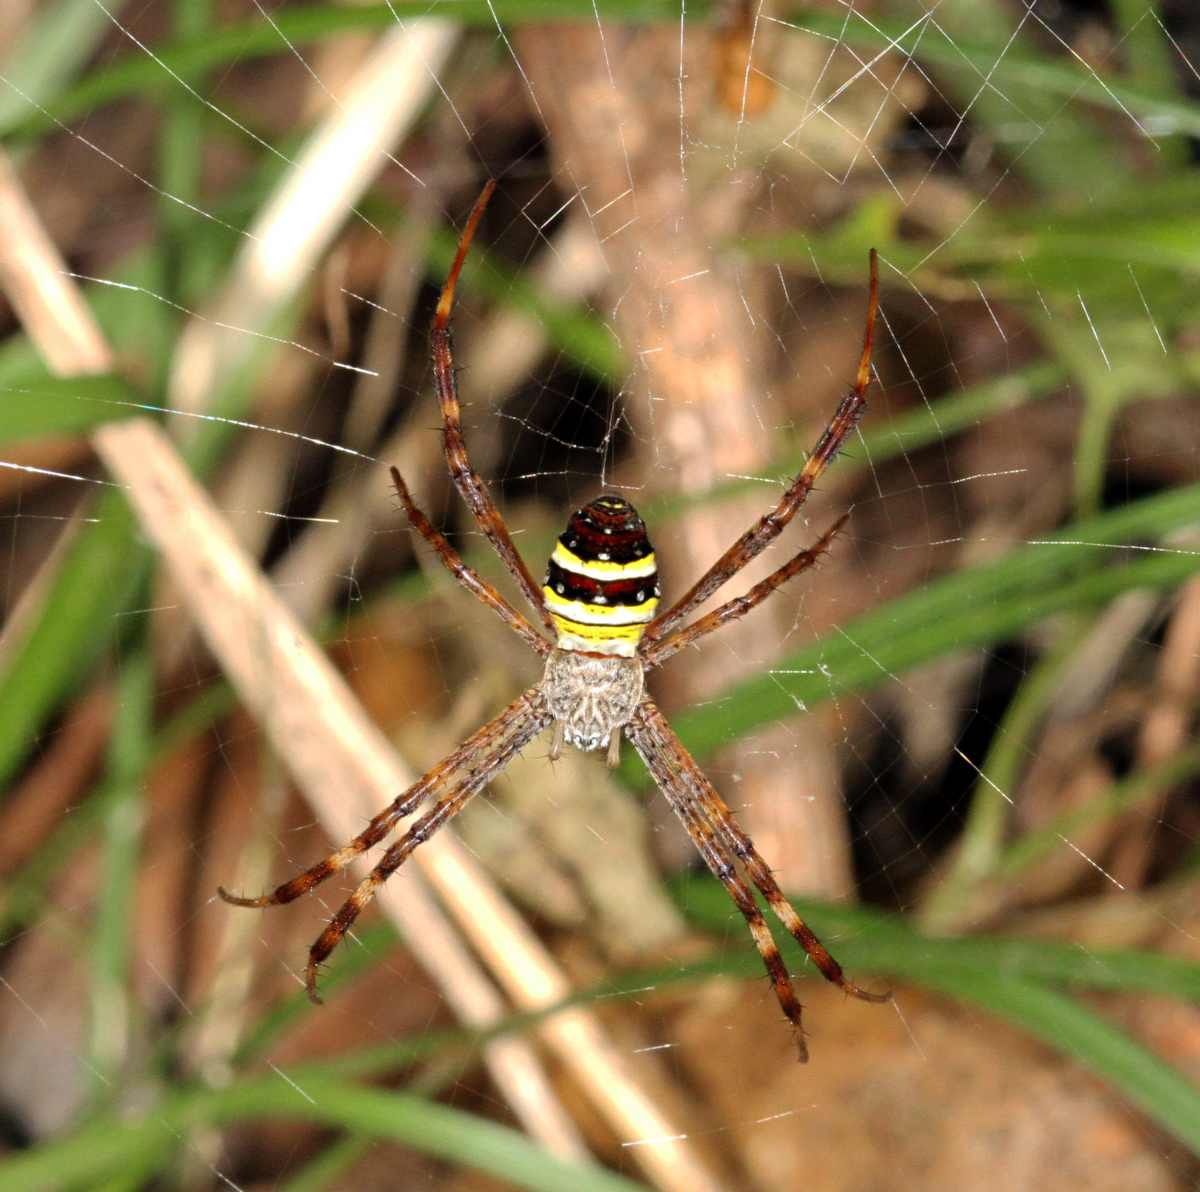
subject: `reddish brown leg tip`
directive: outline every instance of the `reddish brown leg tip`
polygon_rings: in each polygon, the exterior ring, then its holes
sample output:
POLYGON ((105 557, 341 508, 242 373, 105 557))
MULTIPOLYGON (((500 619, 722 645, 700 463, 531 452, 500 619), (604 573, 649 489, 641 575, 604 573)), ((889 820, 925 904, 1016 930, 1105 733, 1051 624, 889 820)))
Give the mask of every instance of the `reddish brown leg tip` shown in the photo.
POLYGON ((476 229, 496 187, 496 180, 488 179, 472 210, 462 233, 456 255, 440 296, 433 325, 434 330, 444 330, 448 325, 458 278, 476 229))
POLYGON ((305 982, 307 995, 309 1000, 313 1005, 320 1006, 324 1004, 324 1000, 317 991, 317 972, 315 966, 310 965, 306 972, 305 982))
POLYGON ((893 994, 891 990, 881 993, 877 993, 848 982, 843 987, 845 992, 863 1001, 876 1004, 885 1004, 893 1001, 893 994))
POLYGON ((245 897, 232 894, 223 887, 218 885, 217 892, 220 898, 229 904, 242 907, 259 908, 269 905, 269 899, 264 896, 254 897, 245 897))
POLYGON ((804 1064, 808 1063, 810 1057, 805 1038, 797 1032, 796 1037, 797 1050, 798 1054, 797 1058, 799 1063, 804 1064))

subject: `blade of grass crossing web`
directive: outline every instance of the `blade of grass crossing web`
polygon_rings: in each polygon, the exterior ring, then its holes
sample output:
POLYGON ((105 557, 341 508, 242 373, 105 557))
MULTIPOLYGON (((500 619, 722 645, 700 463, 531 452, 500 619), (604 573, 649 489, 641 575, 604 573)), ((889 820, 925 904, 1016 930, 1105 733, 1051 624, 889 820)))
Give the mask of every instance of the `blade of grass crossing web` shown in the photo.
MULTIPOLYGON (((122 494, 109 489, 70 545, 32 627, 8 657, 0 684, 0 790, 7 786, 37 741, 39 733, 70 690, 100 657, 106 644, 115 644, 120 614, 149 573, 151 556, 138 540, 135 521, 122 494)), ((271 344, 260 340, 249 353, 240 368, 212 395, 214 411, 225 417, 235 417, 244 411, 258 378, 271 356, 271 344)), ((230 441, 240 430, 226 422, 206 422, 184 452, 193 469, 203 476, 218 463, 230 441)), ((292 302, 270 327, 272 335, 293 325, 298 306, 292 302)))
MULTIPOLYGON (((173 199, 159 198, 158 216, 163 228, 163 272, 161 292, 186 308, 191 308, 199 295, 198 282, 204 271, 196 259, 198 239, 192 235, 195 217, 186 204, 195 205, 201 202, 201 169, 207 111, 184 88, 173 88, 166 97, 165 116, 159 138, 159 157, 162 190, 173 199)), ((200 40, 206 37, 212 24, 212 0, 173 0, 171 10, 173 34, 180 39, 200 40)), ((192 84, 203 94, 205 80, 202 75, 192 84)), ((178 314, 176 321, 180 323, 185 316, 178 314)))
POLYGON ((1186 748, 1157 765, 1135 772, 1088 801, 1059 815, 1043 826, 1028 832, 1012 842, 995 862, 995 876, 1001 880, 1012 880, 1041 858, 1062 845, 1062 841, 1102 820, 1130 809, 1200 775, 1200 745, 1186 748))
POLYGON ((370 1136, 352 1133, 331 1143, 315 1158, 311 1160, 294 1176, 279 1186, 279 1192, 319 1192, 345 1185, 342 1181, 347 1171, 360 1159, 364 1157, 375 1143, 370 1136))
POLYGON ((276 1073, 214 1090, 187 1091, 173 1095, 143 1115, 107 1119, 81 1129, 69 1138, 34 1149, 0 1164, 0 1188, 56 1187, 82 1181, 96 1181, 118 1172, 141 1155, 163 1152, 183 1135, 201 1125, 220 1126, 263 1120, 302 1120, 354 1131, 377 1140, 388 1139, 457 1165, 465 1165, 534 1192, 644 1192, 644 1185, 599 1167, 566 1162, 553 1157, 515 1131, 455 1109, 410 1095, 326 1080, 306 1069, 304 1074, 276 1073))
POLYGON ((134 891, 143 819, 143 786, 152 751, 152 717, 154 674, 150 654, 143 648, 135 648, 124 659, 117 684, 113 731, 108 762, 108 779, 117 793, 106 804, 101 825, 102 873, 93 933, 90 1026, 91 1069, 98 1083, 93 1093, 100 1098, 118 1082, 126 1060, 131 1034, 130 978, 131 938, 134 920, 134 891))
POLYGON ((125 380, 112 376, 96 376, 69 380, 48 377, 22 382, 15 386, 0 388, 0 441, 2 445, 52 436, 85 434, 99 425, 144 413, 136 406, 141 397, 125 380))
MULTIPOLYGON (((931 969, 981 970, 1031 981, 1118 992, 1150 991, 1200 1004, 1200 963, 1152 952, 1128 950, 1086 949, 1078 945, 1002 937, 946 938, 916 931, 905 916, 867 908, 832 905, 797 897, 790 900, 822 939, 836 949, 840 961, 853 970, 921 983, 931 969)), ((713 933, 723 931, 737 916, 722 888, 704 875, 673 880, 670 885, 686 915, 713 933)), ((801 974, 807 968, 802 951, 787 940, 780 945, 791 949, 796 971, 801 974)), ((742 957, 750 974, 762 969, 753 948, 747 946, 742 957)))
POLYGON ((109 490, 92 511, 93 524, 82 526, 70 546, 30 630, 21 638, 8 659, 0 689, 0 789, 6 788, 26 756, 35 746, 46 721, 68 690, 72 689, 118 637, 118 614, 149 573, 149 552, 135 540, 133 515, 120 492, 109 490))
MULTIPOLYGON (((879 53, 892 49, 907 53, 939 75, 943 70, 959 73, 972 94, 986 83, 988 90, 1025 101, 1025 97, 1034 92, 1060 106, 1067 102, 1092 104, 1104 110, 1168 125, 1176 133, 1200 136, 1200 104, 1180 96, 1164 95, 1161 85, 1150 86, 1090 70, 1065 52, 1055 55, 1033 51, 1027 39, 1007 48, 1005 43, 1015 20, 1012 9, 1000 9, 1010 23, 990 37, 980 35, 974 27, 958 30, 953 37, 925 35, 926 19, 878 17, 847 21, 841 13, 810 8, 791 16, 789 24, 825 37, 847 42, 865 51, 879 53)), ((1053 141, 1061 145, 1068 126, 1058 121, 1055 110, 1049 112, 1052 122, 1042 125, 1054 133, 1053 141)), ((1068 161, 1072 154, 1061 154, 1068 161)))
MULTIPOLYGON (((723 697, 678 716, 674 725, 689 748, 703 755, 750 730, 826 700, 893 681, 907 669, 953 650, 987 646, 1021 633, 1054 613, 1095 608, 1127 590, 1173 588, 1200 570, 1200 554, 1186 549, 1121 550, 1122 544, 1160 541, 1166 534, 1195 523, 1200 502, 1200 484, 1156 495, 1077 523, 1043 541, 1021 547, 1000 559, 943 577, 845 625, 780 662, 767 673, 737 685, 723 697)), ((639 764, 623 760, 621 772, 637 785, 646 783, 639 764)))
POLYGON ((1107 1081, 1144 1115, 1200 1155, 1200 1089, 1125 1033, 1065 995, 1034 982, 968 970, 953 972, 929 972, 924 983, 942 992, 977 1005, 1005 1019, 1059 1051, 1075 1058, 1107 1081))
MULTIPOLYGON (((995 1013, 1056 1049, 1086 1064, 1153 1121, 1200 1154, 1200 1089, 1129 1036, 1069 996, 1047 987, 1049 982, 1112 990, 1153 991, 1200 1002, 1200 964, 1150 953, 1092 951, 1078 946, 1006 939, 940 939, 915 933, 900 917, 860 908, 832 907, 795 899, 794 906, 851 972, 872 973, 918 984, 995 1013)), ((720 888, 700 877, 674 883, 685 912, 715 931, 725 931, 737 915, 720 888)), ((758 958, 749 947, 728 954, 731 964, 748 975, 760 972, 758 958)), ((804 954, 790 939, 781 942, 790 968, 800 975, 806 971, 804 954)))
MULTIPOLYGON (((111 65, 101 66, 78 83, 44 102, 49 115, 31 111, 22 100, 0 132, 21 141, 56 129, 55 120, 69 124, 105 104, 128 97, 158 98, 179 87, 171 74, 193 84, 205 74, 260 58, 289 54, 289 46, 298 48, 356 30, 380 32, 401 21, 441 15, 425 0, 389 0, 385 4, 276 7, 271 22, 260 19, 222 25, 195 37, 178 37, 155 48, 155 59, 133 49, 111 65)), ((497 18, 506 24, 552 20, 595 20, 596 16, 679 23, 678 0, 457 0, 445 15, 457 23, 495 30, 497 18)), ((713 7, 709 0, 691 0, 685 13, 688 20, 704 21, 713 7)), ((77 4, 99 9, 96 0, 71 0, 77 4)))
MULTIPOLYGON (((1175 54, 1160 18, 1161 5, 1151 0, 1111 0, 1110 8, 1117 25, 1120 38, 1118 48, 1128 68, 1130 80, 1147 93, 1160 93, 1165 100, 1176 101, 1185 96, 1179 85, 1175 54)), ((1157 143, 1164 161, 1173 166, 1186 165, 1189 156, 1187 142, 1179 136, 1159 136, 1157 143)))
POLYGON ((1025 678, 1005 713, 974 786, 962 834, 954 849, 954 859, 942 880, 931 889, 921 920, 933 929, 939 923, 951 922, 973 904, 972 889, 994 872, 1003 850, 1013 805, 1007 795, 1014 791, 1023 767, 1033 751, 1031 743, 1038 726, 1058 691, 1060 679, 1086 637, 1095 618, 1080 616, 1072 618, 1060 629, 1058 639, 1025 678))
MULTIPOLYGON (((107 777, 84 797, 70 815, 62 820, 51 835, 21 867, 6 878, 3 903, 0 907, 0 940, 7 939, 34 919, 43 908, 49 887, 79 849, 94 843, 110 804, 124 793, 107 777)), ((156 735, 152 764, 161 760, 195 734, 208 728, 234 709, 236 704, 231 688, 223 682, 210 684, 170 719, 156 735)), ((329 979, 336 980, 336 972, 329 979)))
MULTIPOLYGON (((45 104, 51 101, 92 55, 113 25, 97 0, 56 0, 35 13, 22 33, 0 57, 0 69, 8 81, 8 86, 0 86, 0 135, 5 134, 28 116, 31 102, 45 104)), ((108 8, 118 16, 123 6, 122 0, 111 0, 108 8)))

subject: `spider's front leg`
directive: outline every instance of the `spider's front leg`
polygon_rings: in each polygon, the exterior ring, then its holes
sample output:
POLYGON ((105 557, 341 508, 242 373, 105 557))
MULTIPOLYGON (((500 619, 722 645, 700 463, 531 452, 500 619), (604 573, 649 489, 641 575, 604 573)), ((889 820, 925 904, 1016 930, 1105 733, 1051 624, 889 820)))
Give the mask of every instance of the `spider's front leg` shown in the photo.
POLYGON ((758 519, 675 604, 655 617, 646 627, 642 651, 667 636, 723 585, 746 566, 780 535, 803 505, 814 486, 857 425, 866 408, 865 394, 870 380, 870 367, 875 323, 878 307, 878 266, 876 250, 872 249, 869 256, 870 287, 863 347, 853 388, 842 401, 803 466, 772 510, 758 519))
POLYGON ((471 464, 464 437, 452 349, 450 321, 458 278, 477 227, 495 188, 495 181, 489 181, 479 196, 465 225, 454 261, 442 289, 430 333, 430 342, 435 388, 442 416, 444 454, 451 479, 478 526, 515 580, 531 606, 547 629, 553 632, 554 626, 540 589, 520 555, 486 485, 471 464))

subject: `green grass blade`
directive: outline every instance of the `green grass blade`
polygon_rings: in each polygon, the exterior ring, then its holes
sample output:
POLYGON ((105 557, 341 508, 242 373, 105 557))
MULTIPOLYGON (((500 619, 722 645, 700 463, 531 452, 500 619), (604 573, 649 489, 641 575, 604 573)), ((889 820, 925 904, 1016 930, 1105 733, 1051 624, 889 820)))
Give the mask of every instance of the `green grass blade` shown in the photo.
POLYGON ((329 1145, 279 1188, 281 1192, 322 1192, 339 1186, 335 1181, 342 1180, 349 1168, 370 1151, 373 1141, 369 1136, 352 1133, 329 1145))
POLYGON ((151 727, 154 687, 153 661, 146 649, 136 649, 124 661, 117 686, 114 728, 109 751, 108 782, 119 794, 106 802, 101 827, 102 875, 92 940, 92 968, 90 1036, 91 1070, 96 1082, 94 1093, 99 1096, 119 1082, 130 1039, 129 973, 136 882, 143 816, 142 786, 152 753, 151 727))
POLYGON ((94 376, 69 379, 49 377, 23 382, 19 386, 0 389, 0 445, 56 435, 80 435, 106 423, 144 413, 139 404, 140 396, 124 379, 114 376, 94 376))
MULTIPOLYGON (((113 26, 103 7, 94 0, 58 0, 41 11, 4 55, 2 69, 7 85, 0 87, 0 135, 4 135, 28 116, 30 102, 46 104, 87 60, 113 26)), ((115 0, 106 7, 118 18, 123 5, 120 0, 115 0)))
MULTIPOLYGON (((868 972, 918 984, 994 1012, 1051 1046, 1087 1064, 1144 1113, 1183 1142, 1200 1153, 1200 1090, 1146 1049, 1068 996, 1046 987, 1050 982, 1111 991, 1152 991, 1200 1003, 1200 964, 1152 953, 1093 951, 1073 945, 995 938, 941 939, 918 934, 899 916, 857 907, 833 907, 794 899, 796 909, 856 978, 868 972)), ((684 911, 711 931, 740 937, 741 918, 716 883, 695 877, 675 885, 684 911)), ((748 940, 742 952, 728 955, 730 970, 760 975, 761 962, 748 940)), ((812 971, 799 947, 786 937, 780 941, 793 972, 812 971)))
POLYGON ((149 553, 135 538, 133 514, 121 493, 109 490, 93 509, 94 523, 82 526, 69 547, 32 625, 13 648, 0 683, 0 790, 7 787, 29 751, 36 745, 38 733, 67 691, 75 688, 114 639, 117 615, 148 574, 149 553))
POLYGON ((920 913, 923 923, 932 928, 966 922, 962 917, 974 904, 973 896, 979 884, 992 874, 999 862, 1012 814, 1012 804, 1007 795, 1014 790, 1030 756, 1035 735, 1059 690, 1061 678, 1085 641, 1093 619, 1079 617, 1063 628, 1058 641, 1038 660, 1007 708, 971 792, 968 813, 943 877, 930 890, 920 913))
MULTIPOLYGON (((1013 167, 1045 192, 1076 191, 1081 185, 1091 190, 1112 180, 1122 164, 1115 139, 1106 140, 1078 106, 1064 103, 1060 97, 1015 74, 1006 85, 995 80, 1010 58, 1058 67, 1061 57, 1040 52, 1035 34, 1041 31, 1034 22, 1023 22, 1010 6, 995 0, 943 0, 930 26, 911 42, 917 57, 937 54, 937 81, 960 110, 970 110, 972 121, 994 135, 998 152, 1006 155, 1013 167), (958 50, 965 37, 990 49, 990 62, 982 74, 974 60, 958 50)), ((848 28, 861 23, 850 19, 848 28)))
POLYGON ((925 983, 931 988, 981 1007, 1014 1024, 1046 1044, 1080 1061, 1100 1076, 1151 1120, 1200 1155, 1200 1090, 1176 1070, 1096 1014, 1062 994, 1033 982, 978 972, 930 973, 925 983))
MULTIPOLYGON (((873 18, 869 25, 865 20, 845 20, 841 14, 807 7, 789 17, 789 25, 847 42, 878 54, 892 45, 930 67, 958 71, 970 66, 977 90, 986 78, 990 89, 1010 95, 1040 95, 1058 102, 1086 102, 1127 119, 1150 120, 1175 132, 1200 136, 1200 104, 1164 93, 1161 86, 1148 87, 1110 74, 1101 76, 1065 53, 1051 57, 1025 48, 1011 47, 998 57, 1003 45, 966 31, 952 39, 924 36, 925 20, 873 18)), ((1071 160, 1073 151, 1062 156, 1071 160)))
MULTIPOLYGON (((1153 992, 1200 1004, 1200 964, 1182 958, 1134 950, 1088 950, 1075 945, 1007 937, 940 937, 917 932, 907 917, 866 907, 826 904, 793 897, 793 905, 847 968, 856 973, 872 973, 922 984, 931 970, 984 970, 1000 976, 1114 992, 1153 992)), ((705 875, 675 880, 671 886, 684 913, 713 933, 724 933, 742 922, 721 887, 705 875)), ((788 938, 780 941, 797 972, 813 971, 801 951, 788 938)), ((761 966, 747 936, 745 953, 729 961, 745 967, 738 971, 758 972, 761 966)))
MULTIPOLYGON (((518 271, 502 267, 497 260, 478 247, 474 247, 462 270, 462 290, 474 289, 497 303, 528 313, 537 322, 553 345, 567 353, 579 364, 609 383, 620 386, 626 368, 623 350, 613 331, 581 305, 567 304, 546 297, 518 271)), ((457 231, 440 227, 431 238, 427 260, 436 276, 444 276, 452 263, 458 243, 457 231)))
POLYGON ((1028 831, 1010 844, 995 864, 994 875, 1000 881, 1011 881, 1027 868, 1061 845, 1064 839, 1102 820, 1137 806, 1176 787, 1200 774, 1200 745, 1186 748, 1156 765, 1135 772, 1078 806, 1062 812, 1041 827, 1028 831))
MULTIPOLYGON (((497 19, 508 24, 561 20, 596 19, 597 8, 601 17, 652 22, 679 22, 679 8, 672 0, 596 0, 524 0, 458 0, 443 11, 433 10, 427 0, 392 0, 384 5, 320 5, 280 8, 272 13, 273 26, 261 19, 213 28, 202 37, 179 39, 154 48, 157 61, 133 49, 111 66, 97 70, 73 87, 44 104, 49 115, 34 112, 17 96, 20 107, 0 131, 21 139, 40 135, 57 127, 56 120, 67 124, 115 100, 136 96, 156 97, 178 87, 171 73, 194 85, 204 74, 261 57, 288 54, 289 46, 302 47, 343 33, 387 29, 398 21, 443 15, 459 24, 495 29, 497 19)), ((712 5, 705 0, 695 0, 687 6, 687 18, 704 20, 712 5)))
POLYGON ((419 1097, 322 1079, 315 1071, 306 1071, 253 1079, 220 1089, 178 1093, 140 1117, 124 1116, 95 1123, 64 1140, 42 1146, 0 1163, 0 1189, 24 1189, 56 1186, 82 1180, 96 1181, 149 1151, 162 1152, 189 1131, 201 1125, 218 1126, 264 1119, 304 1120, 397 1142, 458 1165, 465 1165, 534 1192, 637 1192, 645 1186, 602 1168, 559 1160, 511 1129, 419 1097))
MULTIPOLYGON (((1140 588, 1165 589, 1179 584, 1200 569, 1200 556, 1191 551, 1119 552, 1112 547, 1160 539, 1168 532, 1196 523, 1200 506, 1199 484, 1148 498, 1075 524, 1037 544, 1025 546, 1000 559, 937 580, 855 620, 776 664, 769 673, 741 683, 720 699, 680 715, 673 723, 688 746, 701 756, 755 728, 832 698, 877 687, 912 667, 952 650, 985 647, 1025 630, 1056 612, 1099 606, 1124 591, 1140 588)), ((641 766, 630 758, 622 763, 622 773, 637 785, 646 784, 641 766)))

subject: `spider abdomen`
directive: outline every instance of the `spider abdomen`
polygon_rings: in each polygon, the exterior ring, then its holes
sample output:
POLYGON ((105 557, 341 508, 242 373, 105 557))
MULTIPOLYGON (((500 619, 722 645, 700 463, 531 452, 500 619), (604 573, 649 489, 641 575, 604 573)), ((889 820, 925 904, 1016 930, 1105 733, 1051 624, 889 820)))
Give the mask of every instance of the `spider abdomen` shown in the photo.
POLYGON ((646 625, 653 619, 660 596, 654 552, 643 522, 632 505, 619 496, 605 494, 573 513, 551 556, 542 590, 545 602, 557 630, 559 649, 632 658, 646 625))
POLYGON ((608 745, 613 734, 628 722, 642 697, 644 681, 641 659, 559 649, 554 649, 548 657, 541 688, 551 713, 561 727, 561 740, 585 751, 594 750, 608 745))

